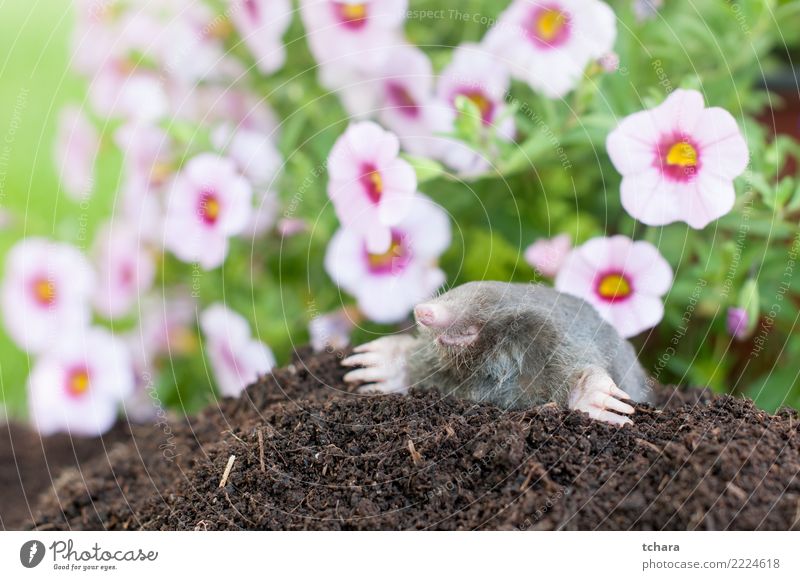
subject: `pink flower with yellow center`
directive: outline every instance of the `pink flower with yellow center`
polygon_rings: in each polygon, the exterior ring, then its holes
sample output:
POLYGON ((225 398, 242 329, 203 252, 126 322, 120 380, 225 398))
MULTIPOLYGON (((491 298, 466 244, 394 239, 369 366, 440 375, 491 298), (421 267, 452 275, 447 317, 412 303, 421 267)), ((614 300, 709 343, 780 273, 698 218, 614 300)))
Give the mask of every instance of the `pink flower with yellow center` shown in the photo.
POLYGON ((507 140, 511 140, 514 135, 514 122, 511 116, 504 115, 507 108, 505 102, 510 85, 510 80, 507 70, 496 58, 479 45, 465 42, 454 50, 451 63, 443 70, 438 82, 437 90, 439 98, 454 108, 457 97, 465 97, 475 105, 481 116, 481 121, 484 126, 493 128, 496 133, 507 140))
POLYGON ((630 337, 656 325, 663 318, 664 310, 662 297, 670 288, 673 276, 671 267, 652 244, 644 241, 633 241, 627 237, 619 235, 608 238, 595 238, 576 248, 571 252, 557 274, 554 286, 559 290, 582 298, 595 307, 603 318, 614 326, 623 337, 630 337))
POLYGON ((612 10, 604 3, 598 0, 514 0, 486 36, 483 42, 485 48, 498 56, 501 65, 507 66, 514 77, 527 83, 534 89, 551 98, 562 98, 578 84, 588 64, 612 50, 616 36, 616 18, 612 10))
POLYGON ((383 64, 392 46, 396 45, 401 34, 407 8, 407 0, 301 0, 300 8, 309 46, 317 62, 323 66, 354 68, 361 70, 377 71, 383 64))
POLYGON ((228 0, 229 8, 232 22, 241 36, 243 41, 255 58, 257 68, 264 74, 272 74, 283 66, 286 58, 286 50, 282 42, 282 38, 291 21, 292 7, 290 0, 228 0))
POLYGON ((88 198, 94 190, 94 171, 100 143, 98 133, 82 109, 74 106, 66 106, 59 114, 58 131, 55 148, 55 158, 58 172, 65 191, 70 197, 78 201, 88 198))
POLYGON ((129 123, 119 128, 114 135, 115 143, 123 155, 123 183, 121 189, 121 212, 127 221, 145 238, 150 242, 159 244, 163 228, 162 194, 165 187, 172 179, 177 168, 174 143, 167 133, 157 126, 139 123, 129 123))
POLYGON ((230 236, 241 234, 253 214, 251 185, 237 171, 235 165, 230 159, 207 153, 198 155, 188 162, 173 183, 167 203, 167 213, 165 221, 164 246, 184 262, 196 262, 205 269, 212 269, 221 265, 227 255, 230 236))
POLYGON ((95 53, 92 75, 89 84, 89 98, 95 111, 104 117, 134 119, 141 121, 152 121, 162 118, 169 110, 169 83, 173 79, 160 73, 158 67, 163 61, 165 38, 160 32, 165 26, 152 15, 142 11, 125 12, 110 24, 111 37, 95 36, 91 31, 77 41, 80 53, 95 53))
POLYGON ((97 436, 109 430, 115 423, 120 402, 134 391, 134 382, 132 360, 124 344, 105 329, 89 328, 68 340, 60 340, 37 360, 28 379, 28 396, 32 422, 39 432, 46 435, 61 431, 80 436, 97 436))
MULTIPOLYGON (((510 79, 505 66, 482 46, 469 43, 461 44, 454 52, 451 63, 443 70, 437 84, 437 100, 447 106, 445 113, 438 109, 439 124, 447 127, 442 133, 451 133, 455 131, 455 123, 458 114, 456 103, 459 97, 465 98, 473 104, 480 116, 479 120, 482 127, 481 138, 485 140, 491 135, 506 141, 511 141, 516 133, 513 117, 507 114, 505 99, 510 86, 510 79)), ((472 177, 487 171, 491 165, 491 160, 468 144, 452 138, 441 138, 442 142, 436 157, 463 177, 472 177)))
POLYGON ((572 243, 569 234, 561 234, 549 239, 539 239, 528 247, 525 252, 525 260, 534 268, 544 276, 553 277, 557 275, 572 247, 572 243))
POLYGON ((127 315, 142 297, 143 293, 152 285, 155 275, 155 264, 152 256, 133 227, 123 222, 114 222, 105 225, 99 232, 95 242, 94 254, 97 267, 98 281, 94 294, 94 304, 97 311, 106 318, 113 319, 127 315))
POLYGON ((211 143, 216 150, 234 162, 238 170, 251 184, 254 195, 254 210, 247 226, 241 235, 246 238, 259 237, 266 233, 274 223, 277 211, 277 181, 284 161, 276 145, 280 135, 278 118, 262 97, 252 92, 220 86, 207 86, 194 91, 192 103, 184 111, 189 120, 211 126, 211 143))
POLYGON ((734 179, 746 169, 749 156, 747 146, 734 118, 725 110, 717 107, 705 108, 702 94, 693 90, 676 90, 658 107, 628 116, 608 136, 606 145, 611 160, 623 177, 620 188, 622 205, 630 215, 648 225, 659 226, 682 220, 694 228, 699 229, 732 210, 735 200, 734 179))
POLYGON ((91 319, 90 298, 95 286, 95 276, 89 262, 81 252, 70 245, 51 242, 41 238, 27 238, 17 243, 8 253, 2 291, 2 311, 6 329, 13 340, 27 352, 39 353, 74 333, 82 331, 91 319))
POLYGON ((445 275, 437 265, 437 260, 451 243, 451 233, 449 220, 444 210, 427 197, 417 194, 414 198, 408 215, 391 228, 391 240, 388 250, 381 252, 370 252, 363 234, 353 229, 343 228, 336 232, 330 242, 325 256, 325 268, 329 275, 338 286, 356 298, 360 310, 371 320, 382 323, 392 323, 401 321, 410 313, 414 305, 430 297, 445 282, 445 275))
POLYGON ((447 140, 439 135, 452 132, 453 116, 449 105, 436 99, 434 93, 434 75, 430 60, 422 50, 399 40, 388 52, 385 62, 377 70, 365 71, 333 65, 320 67, 320 82, 328 89, 337 92, 350 116, 360 119, 371 117, 379 120, 381 124, 397 135, 404 150, 414 155, 436 158, 447 140))
POLYGON ((275 359, 270 349, 263 343, 251 337, 249 325, 245 319, 222 304, 218 303, 210 306, 202 313, 200 322, 206 341, 205 348, 211 362, 220 392, 225 396, 238 396, 245 387, 257 380, 259 376, 269 373, 275 364, 275 359))
POLYGON ((379 253, 387 251, 391 243, 391 228, 397 224, 407 215, 416 190, 416 175, 411 165, 399 157, 399 142, 396 136, 372 122, 361 122, 350 125, 334 145, 328 158, 329 185, 328 192, 342 225, 364 235, 370 249, 379 253))

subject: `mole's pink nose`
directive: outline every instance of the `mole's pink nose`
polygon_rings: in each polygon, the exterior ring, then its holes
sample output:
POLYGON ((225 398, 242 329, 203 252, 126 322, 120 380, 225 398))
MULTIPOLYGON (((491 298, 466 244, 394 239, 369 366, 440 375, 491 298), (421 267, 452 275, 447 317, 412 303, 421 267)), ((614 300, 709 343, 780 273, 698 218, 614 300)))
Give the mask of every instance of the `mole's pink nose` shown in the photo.
POLYGON ((450 321, 446 309, 440 305, 434 304, 426 304, 422 303, 414 308, 414 312, 417 322, 427 327, 438 328, 449 325, 450 321))

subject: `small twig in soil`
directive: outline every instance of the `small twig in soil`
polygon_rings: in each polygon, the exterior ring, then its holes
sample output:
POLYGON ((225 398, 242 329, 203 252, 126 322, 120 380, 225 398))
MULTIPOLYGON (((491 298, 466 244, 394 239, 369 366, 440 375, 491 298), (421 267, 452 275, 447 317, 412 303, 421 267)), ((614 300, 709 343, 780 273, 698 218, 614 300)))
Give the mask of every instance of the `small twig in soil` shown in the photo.
POLYGON ((412 460, 415 465, 419 463, 422 459, 422 457, 418 451, 417 451, 413 442, 410 438, 407 445, 407 446, 411 456, 412 460))
POLYGON ((231 455, 229 458, 221 480, 218 488, 223 488, 226 486, 228 478, 231 472, 233 465, 235 461, 236 457, 235 455, 231 455))
POLYGON ((243 444, 245 444, 245 442, 232 431, 234 430, 227 430, 226 432, 233 437, 238 441, 243 444))
POLYGON ((656 452, 660 454, 663 453, 663 449, 648 441, 640 438, 635 438, 636 443, 650 448, 656 452))
POLYGON ((264 473, 266 472, 265 461, 264 440, 263 431, 258 429, 257 435, 259 447, 260 467, 261 472, 264 473))

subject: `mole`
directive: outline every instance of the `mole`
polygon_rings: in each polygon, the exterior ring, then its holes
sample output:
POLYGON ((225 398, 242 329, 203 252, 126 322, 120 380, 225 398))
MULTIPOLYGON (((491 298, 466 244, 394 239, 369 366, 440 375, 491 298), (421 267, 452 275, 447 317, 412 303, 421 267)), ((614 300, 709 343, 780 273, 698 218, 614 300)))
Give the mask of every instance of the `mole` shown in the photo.
POLYGON ((648 402, 650 392, 648 380, 632 346, 584 300, 540 284, 482 281, 465 283, 414 307, 418 333, 386 336, 356 347, 353 354, 342 361, 343 366, 356 367, 343 377, 347 383, 363 383, 360 390, 387 393, 406 393, 412 387, 497 405, 502 408, 515 409, 550 403, 587 413, 591 418, 620 426, 630 423, 634 409, 628 401, 648 402))

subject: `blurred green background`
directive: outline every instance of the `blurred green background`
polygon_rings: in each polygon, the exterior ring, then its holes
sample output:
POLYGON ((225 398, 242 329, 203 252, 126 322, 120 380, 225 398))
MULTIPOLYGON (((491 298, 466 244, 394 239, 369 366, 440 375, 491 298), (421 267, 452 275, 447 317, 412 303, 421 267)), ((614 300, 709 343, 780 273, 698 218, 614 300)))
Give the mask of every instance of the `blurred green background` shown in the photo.
MULTIPOLYGON (((635 25, 630 0, 609 1, 630 27, 621 27, 616 49, 628 73, 597 79, 603 99, 576 90, 575 100, 588 111, 580 125, 559 135, 576 166, 588 168, 567 178, 558 164, 540 153, 535 179, 529 167, 515 167, 507 186, 530 204, 520 209, 513 197, 496 195, 497 180, 483 180, 474 188, 492 216, 493 233, 487 233, 485 219, 460 182, 439 180, 421 189, 463 220, 465 240, 457 239, 443 261, 452 283, 480 277, 529 280, 533 272, 520 260, 520 250, 537 237, 568 230, 579 242, 598 233, 634 233, 635 225, 618 208, 616 174, 601 153, 611 120, 642 108, 641 97, 656 103, 664 96, 652 60, 663 61, 667 76, 679 85, 701 88, 710 103, 728 108, 737 118, 760 111, 768 95, 759 89, 766 54, 781 62, 800 44, 800 2, 785 0, 692 3, 665 2, 664 19, 635 25), (599 164, 608 168, 607 196, 595 196, 599 164), (583 195, 580 233, 574 218, 572 185, 583 195), (733 25, 740 14, 751 27, 747 31, 733 25), (543 194, 548 205, 546 216, 539 204, 543 194), (776 22, 775 7, 785 9, 776 22), (469 246, 469 262, 460 263, 469 246)), ((23 236, 42 235, 87 248, 99 223, 110 215, 120 162, 117 150, 105 139, 92 203, 84 207, 62 196, 53 161, 53 148, 59 109, 66 103, 84 102, 84 81, 69 70, 69 40, 73 19, 70 0, 4 1, 0 7, 0 208, 12 214, 12 224, 0 227, 0 265, 12 243, 23 236)), ((747 393, 769 410, 781 404, 800 406, 800 384, 795 360, 800 354, 800 339, 795 330, 800 311, 794 301, 784 309, 767 352, 750 367, 740 368, 749 345, 734 344, 724 331, 724 304, 716 304, 715 287, 727 276, 730 249, 740 223, 733 213, 714 228, 698 234, 679 225, 648 232, 682 277, 668 299, 665 319, 644 347, 645 364, 653 369, 657 355, 677 331, 695 280, 708 277, 711 285, 678 355, 672 358, 661 380, 711 385, 714 389, 747 393)), ((337 306, 340 296, 321 268, 306 264, 307 242, 282 247, 283 257, 280 267, 270 263, 269 280, 255 297, 248 292, 233 300, 243 313, 253 299, 266 313, 258 329, 283 364, 293 345, 306 339, 301 329, 287 341, 287 325, 276 317, 283 316, 295 326, 289 334, 305 327, 310 301, 323 312, 337 306), (275 291, 275 282, 289 278, 295 282, 287 291, 275 291)), ((319 165, 345 123, 329 123, 329 116, 342 116, 335 96, 326 95, 311 113, 324 119, 290 115, 301 108, 294 95, 315 96, 311 74, 299 90, 276 95, 273 103, 280 114, 290 119, 280 146, 288 161, 284 192, 296 191, 309 169, 319 165), (296 145, 313 136, 320 125, 333 128, 298 152, 296 145)), ((784 265, 787 243, 797 231, 797 216, 767 203, 773 189, 771 180, 754 215, 751 236, 734 284, 740 288, 749 276, 748 260, 765 260, 758 286, 766 306, 770 304, 784 265)), ((425 47, 438 69, 449 59, 450 50, 438 48, 481 38, 482 26, 446 21, 408 23, 408 39, 425 47)), ((25 415, 25 382, 31 361, 0 331, 0 399, 13 415, 25 415)), ((522 87, 522 100, 540 106, 550 126, 563 126, 570 113, 564 106, 525 93, 522 87)), ((755 170, 769 177, 783 172, 763 138, 763 146, 754 153, 755 170)), ((321 257, 336 221, 329 219, 314 236, 314 252, 321 257)), ((462 9, 498 13, 508 2, 466 0, 462 9)), ((295 70, 309 59, 303 41, 294 44, 287 69, 295 70)), ((325 202, 324 187, 308 193, 311 218, 325 202)), ((247 274, 248 263, 240 260, 224 279, 247 274)), ((443 0, 412 0, 413 8, 438 7, 443 0)), ((535 125, 528 123, 529 144, 536 152, 535 125)), ((302 36, 302 29, 296 21, 286 40, 302 36)), ((218 284, 221 274, 207 275, 207 285, 218 284)), ((754 144, 760 138, 755 127, 747 127, 754 144)))
MULTIPOLYGON (((59 185, 54 166, 52 153, 58 110, 66 101, 82 100, 83 83, 68 71, 68 40, 72 23, 72 15, 69 0, 44 0, 37 2, 3 2, 0 6, 0 52, 3 56, 0 68, 0 148, 4 153, 0 162, 0 207, 11 214, 11 222, 0 230, 0 256, 5 256, 10 245, 22 235, 51 235, 55 212, 74 212, 77 218, 81 210, 73 203, 59 203, 59 185)), ((4 332, 0 332, 0 396, 10 413, 16 414, 24 410, 24 385, 30 361, 10 341, 4 332)), ((91 204, 91 210, 96 218, 103 213, 102 203, 91 204)), ((73 240, 78 237, 75 230, 73 240)))

